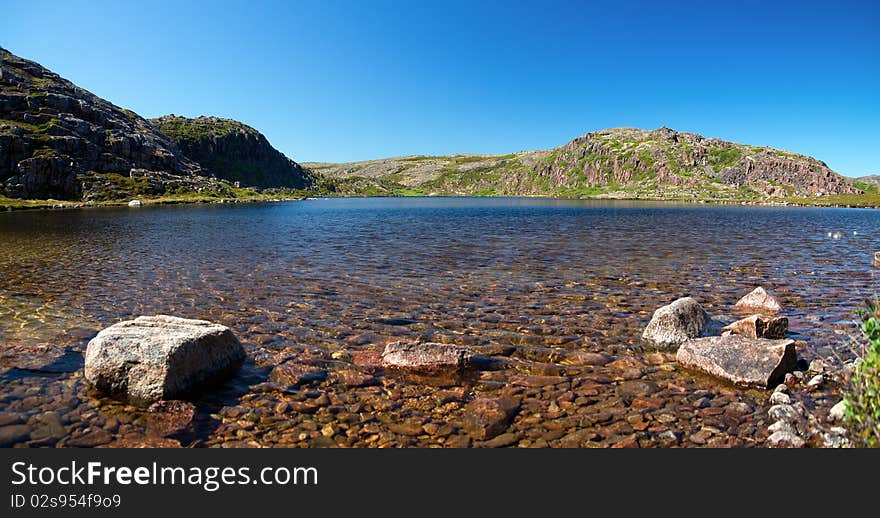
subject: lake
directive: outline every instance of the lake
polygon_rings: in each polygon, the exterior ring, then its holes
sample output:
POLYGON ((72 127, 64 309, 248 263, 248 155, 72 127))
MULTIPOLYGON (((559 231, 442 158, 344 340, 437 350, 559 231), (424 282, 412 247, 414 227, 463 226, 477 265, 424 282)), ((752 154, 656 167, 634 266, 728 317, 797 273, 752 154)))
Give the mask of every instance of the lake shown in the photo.
MULTIPOLYGON (((762 285, 780 299, 802 359, 849 357, 849 337, 856 334, 853 311, 876 292, 870 256, 880 248, 880 211, 868 210, 509 198, 340 198, 278 203, 93 209, 0 214, 0 428, 17 426, 20 444, 42 445, 347 446, 607 446, 635 440, 641 445, 760 446, 767 435, 767 392, 735 388, 678 367, 673 355, 642 349, 640 335, 655 308, 690 294, 716 319, 734 321, 733 303, 756 286, 762 285), (232 380, 193 398, 197 415, 187 427, 171 435, 140 409, 90 395, 82 378, 82 350, 100 328, 143 314, 167 314, 216 321, 232 328, 248 349, 249 360, 232 380), (463 380, 417 379, 373 368, 385 343, 404 338, 465 345, 496 360, 463 380), (483 395, 516 397, 521 407, 504 433, 484 444, 461 430, 465 403, 483 395), (266 382, 268 370, 288 358, 301 358, 328 371, 327 379, 292 391, 266 382), (578 365, 576 351, 602 353, 610 360, 606 365, 578 365)), ((827 408, 839 399, 833 386, 803 396, 808 407, 827 408)))

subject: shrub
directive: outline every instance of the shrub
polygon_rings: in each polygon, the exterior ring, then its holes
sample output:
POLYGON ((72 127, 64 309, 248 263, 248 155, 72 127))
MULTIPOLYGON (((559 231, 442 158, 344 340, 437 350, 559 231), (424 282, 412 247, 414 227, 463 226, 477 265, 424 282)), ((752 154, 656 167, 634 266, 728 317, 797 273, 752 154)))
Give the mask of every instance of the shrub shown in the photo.
POLYGON ((857 446, 870 447, 880 447, 880 305, 876 302, 868 303, 868 310, 862 323, 861 329, 865 339, 860 363, 856 366, 846 390, 846 417, 853 444, 857 446))

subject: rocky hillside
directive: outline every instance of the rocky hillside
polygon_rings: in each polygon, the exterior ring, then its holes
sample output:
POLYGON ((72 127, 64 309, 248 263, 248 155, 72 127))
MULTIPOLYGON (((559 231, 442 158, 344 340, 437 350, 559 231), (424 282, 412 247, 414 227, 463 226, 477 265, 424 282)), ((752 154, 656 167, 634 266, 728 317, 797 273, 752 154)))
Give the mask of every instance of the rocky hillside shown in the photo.
POLYGON ((80 88, 36 63, 17 57, 0 47, 0 194, 16 198, 88 199, 95 196, 105 196, 115 188, 124 189, 127 183, 156 184, 157 188, 167 184, 175 187, 196 188, 203 183, 201 166, 181 153, 174 142, 160 132, 150 123, 131 111, 122 109, 80 88))
POLYGON ((218 178, 260 188, 283 187, 301 189, 314 188, 315 180, 312 174, 271 146, 265 136, 253 128, 238 121, 214 117, 183 118, 172 114, 151 120, 161 132, 173 139, 186 156, 196 161, 211 174, 218 178))
POLYGON ((389 195, 424 194, 469 195, 486 195, 511 194, 498 190, 510 179, 530 172, 547 152, 523 152, 505 155, 484 155, 462 154, 443 156, 411 156, 340 164, 330 163, 304 163, 303 165, 319 175, 321 184, 326 190, 342 194, 389 195))
POLYGON ((310 163, 305 165, 326 176, 329 186, 343 192, 365 189, 388 193, 594 196, 649 198, 696 198, 719 199, 855 194, 862 192, 847 179, 830 170, 824 163, 806 156, 765 147, 744 145, 663 128, 655 130, 616 128, 585 134, 560 147, 547 151, 537 151, 495 156, 475 155, 455 155, 444 157, 408 157, 343 164, 310 163))
POLYGON ((744 145, 663 128, 651 131, 629 128, 615 128, 586 134, 553 151, 536 167, 537 181, 523 185, 525 191, 590 187, 621 188, 641 193, 673 190, 698 194, 727 194, 733 189, 742 193, 772 196, 854 194, 860 192, 851 182, 828 168, 826 164, 810 157, 767 147, 744 145))

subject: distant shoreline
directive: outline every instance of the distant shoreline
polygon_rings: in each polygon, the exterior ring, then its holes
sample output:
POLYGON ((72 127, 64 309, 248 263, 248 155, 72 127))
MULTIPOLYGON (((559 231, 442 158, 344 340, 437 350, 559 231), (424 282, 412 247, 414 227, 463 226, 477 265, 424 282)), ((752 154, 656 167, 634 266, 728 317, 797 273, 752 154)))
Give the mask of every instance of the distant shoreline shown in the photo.
POLYGON ((700 205, 730 205, 753 206, 876 209, 880 208, 880 195, 846 196, 847 200, 840 200, 841 195, 822 196, 815 199, 805 198, 764 200, 728 199, 658 198, 598 196, 584 197, 571 197, 540 195, 488 195, 484 196, 466 195, 384 195, 375 196, 353 195, 337 195, 326 193, 315 193, 311 195, 304 194, 290 195, 260 195, 243 198, 219 198, 206 196, 166 197, 153 198, 139 197, 129 199, 88 202, 64 200, 35 200, 0 198, 0 212, 41 211, 116 207, 126 207, 131 200, 140 200, 144 206, 159 205, 234 204, 303 201, 316 198, 524 198, 597 201, 672 202, 700 205))

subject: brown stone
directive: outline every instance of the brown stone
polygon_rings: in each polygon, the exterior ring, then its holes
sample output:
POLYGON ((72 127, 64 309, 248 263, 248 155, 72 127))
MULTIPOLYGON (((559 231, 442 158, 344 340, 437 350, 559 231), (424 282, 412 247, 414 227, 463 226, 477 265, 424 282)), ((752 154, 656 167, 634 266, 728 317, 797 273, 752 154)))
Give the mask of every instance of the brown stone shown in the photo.
POLYGON ((788 319, 785 317, 771 317, 756 315, 742 319, 722 328, 722 334, 733 334, 743 336, 749 338, 759 338, 780 339, 785 337, 788 329, 788 319))
POLYGON ((609 358, 599 353, 580 351, 569 351, 559 363, 564 365, 581 366, 599 366, 604 365, 609 362, 609 358))
POLYGON ((323 381, 327 376, 327 372, 323 369, 313 366, 300 363, 293 361, 287 361, 273 368, 269 375, 269 381, 280 385, 284 385, 292 387, 298 387, 304 384, 323 381))
POLYGON ((757 287, 751 292, 739 300, 735 305, 737 308, 758 311, 764 313, 776 313, 781 311, 781 306, 777 299, 770 294, 762 287, 757 287))
POLYGON ((181 432, 187 429, 194 418, 196 409, 192 403, 176 400, 170 401, 159 401, 154 403, 148 408, 148 412, 145 418, 147 430, 148 434, 160 437, 167 437, 181 432))
POLYGON ((108 431, 99 429, 97 430, 93 430, 82 435, 66 441, 65 446, 70 447, 88 448, 106 444, 112 441, 112 435, 108 431))
POLYGON ((793 340, 773 340, 761 338, 752 339, 736 335, 691 339, 682 344, 677 353, 678 364, 702 371, 726 380, 738 385, 765 388, 776 386, 784 378, 786 373, 794 370, 797 358, 793 340))
POLYGON ((519 409, 519 401, 513 398, 501 397, 503 398, 482 398, 474 400, 467 404, 464 410, 464 418, 463 429, 476 440, 488 440, 500 434, 506 430, 511 420, 519 409))

